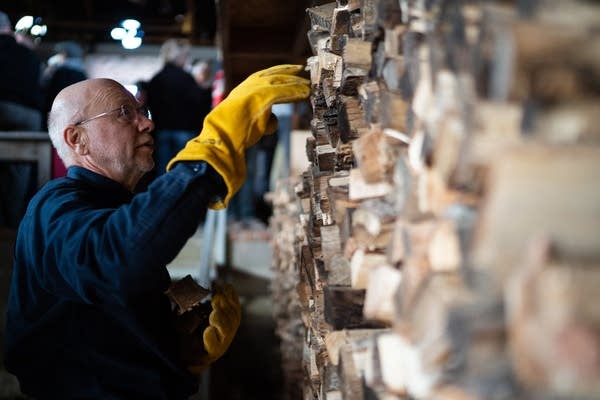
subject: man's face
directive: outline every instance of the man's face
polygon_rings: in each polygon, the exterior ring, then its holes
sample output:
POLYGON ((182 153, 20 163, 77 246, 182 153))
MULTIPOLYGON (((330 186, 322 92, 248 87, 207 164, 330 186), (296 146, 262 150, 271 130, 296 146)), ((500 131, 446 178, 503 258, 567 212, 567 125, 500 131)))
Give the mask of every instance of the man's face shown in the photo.
POLYGON ((86 164, 93 169, 128 187, 134 186, 141 177, 153 168, 154 162, 152 157, 153 149, 153 140, 150 132, 155 128, 153 122, 137 110, 140 106, 132 95, 122 87, 115 85, 99 92, 97 97, 91 100, 90 104, 85 108, 85 119, 99 116, 81 124, 79 127, 84 128, 88 143, 88 153, 86 157, 86 164))

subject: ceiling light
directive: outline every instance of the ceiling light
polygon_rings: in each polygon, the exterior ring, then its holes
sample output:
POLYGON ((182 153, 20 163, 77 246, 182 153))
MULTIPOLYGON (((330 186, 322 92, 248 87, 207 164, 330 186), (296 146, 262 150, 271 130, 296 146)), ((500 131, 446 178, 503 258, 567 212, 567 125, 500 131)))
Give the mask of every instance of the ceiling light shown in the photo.
POLYGON ((115 40, 121 40, 126 36, 127 32, 124 28, 116 27, 111 30, 111 38, 115 40))
POLYGON ((44 36, 47 32, 47 26, 45 25, 33 25, 30 30, 31 35, 36 36, 44 36))
POLYGON ((126 19, 121 22, 121 26, 127 30, 130 31, 134 31, 140 28, 141 24, 140 22, 134 19, 126 19))
POLYGON ((15 28, 16 31, 27 30, 33 26, 34 20, 33 16, 25 16, 21 18, 20 18, 18 22, 16 23, 15 28))
POLYGON ((142 42, 142 39, 138 37, 126 36, 127 37, 123 38, 121 42, 123 47, 126 49, 134 49, 139 48, 142 42))

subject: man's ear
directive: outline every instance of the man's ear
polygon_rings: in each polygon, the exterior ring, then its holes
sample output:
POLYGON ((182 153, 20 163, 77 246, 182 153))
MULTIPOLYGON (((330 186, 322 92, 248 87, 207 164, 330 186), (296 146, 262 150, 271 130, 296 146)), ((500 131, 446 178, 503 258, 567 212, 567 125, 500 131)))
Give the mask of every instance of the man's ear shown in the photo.
POLYGON ((78 126, 72 125, 68 125, 65 129, 63 133, 64 139, 67 144, 76 154, 81 155, 86 155, 88 152, 87 140, 87 136, 83 129, 78 126))

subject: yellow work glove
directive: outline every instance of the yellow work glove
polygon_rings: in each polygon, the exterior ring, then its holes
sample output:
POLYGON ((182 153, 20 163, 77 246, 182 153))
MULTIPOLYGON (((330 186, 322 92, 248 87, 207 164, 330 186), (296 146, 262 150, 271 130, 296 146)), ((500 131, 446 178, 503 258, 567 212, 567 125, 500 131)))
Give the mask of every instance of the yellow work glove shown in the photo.
POLYGON ((217 286, 213 291, 213 296, 211 301, 212 309, 209 318, 209 325, 203 330, 203 340, 205 353, 200 356, 198 361, 188 366, 188 370, 193 374, 198 375, 212 363, 223 355, 230 345, 236 333, 240 323, 241 317, 241 309, 238 296, 234 289, 231 285, 226 284, 222 286, 217 286))
POLYGON ((227 188, 227 194, 219 203, 211 204, 209 208, 218 209, 226 207, 232 197, 239 189, 243 183, 246 175, 245 150, 259 141, 263 135, 274 133, 277 127, 277 121, 270 109, 273 104, 299 101, 308 97, 310 92, 310 81, 297 76, 304 68, 300 65, 279 65, 254 73, 230 92, 230 94, 206 116, 201 133, 195 138, 189 141, 184 148, 168 163, 167 170, 170 170, 178 161, 205 161, 213 167, 224 180, 227 188))

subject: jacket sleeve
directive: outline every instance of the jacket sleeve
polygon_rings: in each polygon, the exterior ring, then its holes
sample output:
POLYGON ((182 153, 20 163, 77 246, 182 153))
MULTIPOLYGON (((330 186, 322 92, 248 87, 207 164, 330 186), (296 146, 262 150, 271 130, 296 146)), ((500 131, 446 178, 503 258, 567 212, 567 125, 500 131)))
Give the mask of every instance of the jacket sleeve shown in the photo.
POLYGON ((73 300, 94 303, 106 301, 126 302, 131 298, 155 290, 165 290, 169 283, 169 276, 165 267, 178 253, 197 228, 210 199, 224 190, 222 179, 204 162, 193 164, 185 164, 153 182, 146 192, 135 195, 131 201, 115 207, 93 207, 79 195, 47 201, 39 208, 42 233, 45 241, 39 278, 48 291, 73 300))

